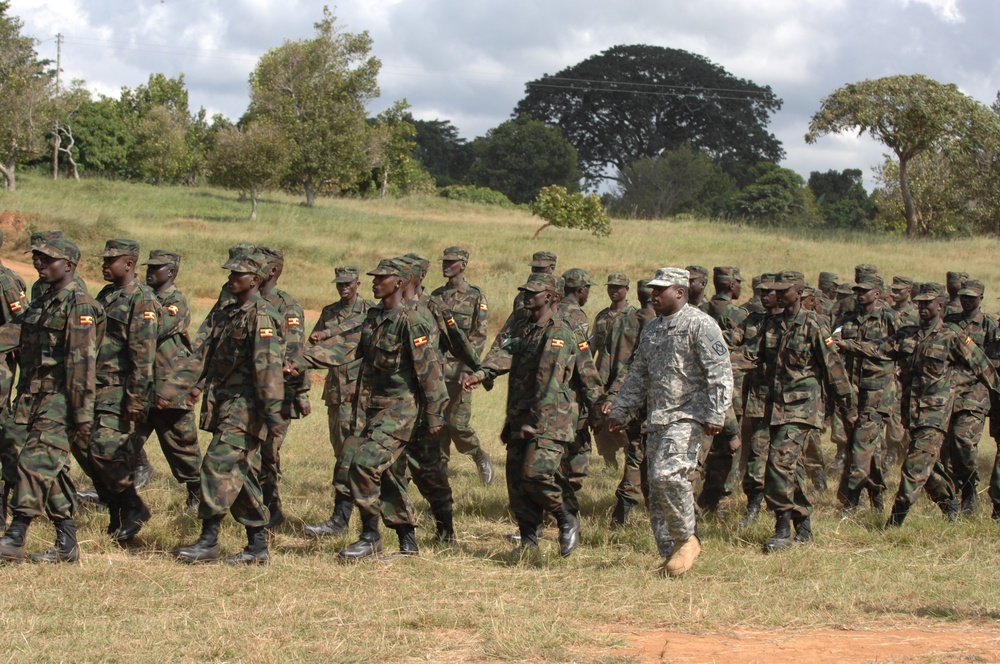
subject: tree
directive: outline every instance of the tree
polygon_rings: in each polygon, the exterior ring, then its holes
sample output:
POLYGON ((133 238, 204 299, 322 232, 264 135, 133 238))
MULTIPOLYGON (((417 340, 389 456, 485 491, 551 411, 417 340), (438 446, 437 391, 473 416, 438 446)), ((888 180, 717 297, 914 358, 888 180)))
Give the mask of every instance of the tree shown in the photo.
POLYGON ((151 178, 155 185, 159 185, 166 181, 176 181, 184 175, 189 167, 191 155, 186 141, 187 135, 186 119, 177 111, 165 105, 153 106, 143 117, 139 119, 134 131, 135 140, 134 149, 130 159, 134 168, 151 178))
POLYGON ((262 56, 250 78, 251 103, 247 119, 265 120, 279 127, 288 139, 291 152, 291 161, 286 181, 290 188, 304 191, 307 205, 312 207, 318 190, 338 191, 353 185, 365 169, 366 103, 379 95, 377 77, 381 64, 377 58, 368 56, 373 42, 367 32, 356 34, 341 31, 335 23, 335 16, 324 6, 322 19, 314 25, 318 35, 313 39, 287 42, 262 56))
POLYGON ((911 161, 920 154, 935 150, 950 142, 963 151, 972 151, 985 142, 996 143, 995 136, 1000 133, 1000 123, 987 107, 960 92, 954 84, 943 84, 920 74, 893 76, 853 83, 838 89, 822 100, 820 109, 813 115, 805 141, 812 144, 822 135, 856 130, 859 135, 866 133, 892 150, 898 162, 899 189, 908 238, 914 238, 920 233, 920 224, 909 182, 908 169, 911 161))
POLYGON ((571 191, 578 191, 581 174, 577 168, 578 155, 576 151, 557 128, 526 116, 505 122, 488 131, 485 137, 473 142, 476 157, 468 173, 472 183, 504 193, 514 203, 525 204, 534 199, 542 188, 548 185, 560 185, 571 191))
POLYGON ((608 237, 611 233, 611 222, 598 196, 592 193, 585 195, 578 192, 569 192, 564 186, 552 185, 541 189, 537 197, 530 207, 532 214, 541 217, 546 223, 535 232, 532 239, 537 239, 542 230, 550 226, 585 230, 589 230, 597 237, 608 237))
POLYGON ((75 116, 85 104, 91 100, 90 94, 84 87, 84 80, 74 80, 68 90, 62 91, 51 100, 53 119, 51 133, 53 144, 52 169, 53 179, 58 179, 60 153, 64 155, 67 162, 67 171, 69 176, 75 180, 79 180, 79 171, 74 152, 76 138, 74 134, 75 116))
POLYGON ((257 218, 258 199, 260 192, 277 186, 284 175, 288 160, 287 142, 279 128, 265 123, 250 123, 241 128, 232 126, 219 129, 214 138, 214 146, 208 154, 207 160, 211 181, 222 186, 239 191, 241 195, 247 195, 251 201, 251 221, 257 218))
POLYGON ((416 129, 409 120, 408 102, 401 100, 369 121, 365 151, 367 158, 367 170, 356 186, 358 193, 365 195, 377 193, 382 198, 390 194, 433 193, 435 188, 432 178, 412 156, 415 145, 416 129))
POLYGON ((458 135, 458 128, 446 120, 420 121, 408 116, 407 120, 416 128, 414 156, 428 171, 434 178, 437 186, 444 187, 465 181, 475 156, 474 152, 470 144, 458 135))
POLYGON ((98 173, 109 177, 128 178, 132 173, 129 163, 129 155, 133 153, 135 138, 130 120, 122 110, 118 100, 109 97, 101 96, 96 99, 85 100, 73 116, 73 132, 75 143, 72 149, 79 167, 84 172, 98 173))
POLYGON ((39 60, 34 48, 36 42, 33 38, 20 35, 23 24, 20 19, 9 14, 10 3, 5 0, 0 0, 0 173, 4 178, 7 190, 15 190, 15 170, 18 163, 40 154, 45 134, 51 130, 51 120, 47 105, 53 72, 47 70, 48 61, 39 60))
POLYGON ((859 169, 846 169, 840 172, 832 169, 824 173, 816 171, 811 172, 808 185, 828 226, 841 228, 864 229, 875 216, 876 209, 863 185, 863 172, 859 169))
POLYGON ((590 182, 608 178, 608 167, 621 171, 644 157, 652 157, 690 142, 739 181, 745 181, 743 174, 748 166, 762 160, 777 161, 784 155, 779 140, 767 130, 770 115, 780 109, 782 103, 769 88, 734 76, 702 56, 681 50, 644 45, 616 46, 552 76, 547 75, 526 84, 527 94, 517 105, 515 115, 529 115, 559 127, 579 153, 581 168, 590 182))
POLYGON ((789 169, 783 168, 774 163, 764 162, 751 169, 751 175, 755 176, 752 182, 744 188, 736 198, 734 204, 734 212, 756 222, 779 224, 791 224, 808 225, 818 221, 819 213, 812 195, 801 176, 789 169))

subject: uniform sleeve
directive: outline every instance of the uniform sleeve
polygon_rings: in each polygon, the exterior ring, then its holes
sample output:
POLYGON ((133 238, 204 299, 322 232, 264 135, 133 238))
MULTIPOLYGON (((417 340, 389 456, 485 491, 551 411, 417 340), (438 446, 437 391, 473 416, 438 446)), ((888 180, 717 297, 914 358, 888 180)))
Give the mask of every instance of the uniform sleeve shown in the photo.
MULTIPOLYGON (((640 408, 646 405, 649 376, 649 362, 648 355, 651 345, 648 334, 643 334, 640 338, 637 348, 626 368, 622 373, 624 377, 615 396, 610 417, 621 422, 628 422, 635 418, 640 408)), ((648 324, 644 332, 649 328, 648 324)))
MULTIPOLYGON (((294 362, 303 355, 305 337, 305 323, 304 310, 298 302, 293 301, 284 312, 287 333, 285 340, 285 360, 294 362)), ((298 376, 286 376, 285 383, 285 403, 297 403, 303 399, 307 400, 307 396, 311 383, 309 377, 308 370, 300 372, 298 376)))
POLYGON ((281 408, 284 392, 283 363, 285 352, 284 343, 279 333, 280 321, 276 321, 265 313, 258 311, 252 332, 253 344, 253 368, 256 405, 268 428, 282 425, 281 408))
POLYGON ((477 357, 481 357, 485 349, 488 331, 488 312, 489 308, 485 294, 479 291, 477 300, 474 304, 473 318, 469 337, 474 351, 477 357))
MULTIPOLYGON (((551 329, 551 333, 545 335, 536 373, 536 391, 532 398, 531 409, 532 419, 536 426, 538 436, 543 437, 550 433, 546 428, 546 424, 550 423, 559 428, 556 418, 569 415, 559 413, 560 400, 567 391, 566 387, 573 374, 578 356, 583 354, 590 355, 589 351, 580 351, 577 345, 577 337, 571 329, 557 326, 551 329)), ((575 421, 570 424, 569 429, 575 428, 575 421)))
POLYGON ((27 309, 28 302, 25 287, 23 283, 13 278, 13 273, 10 275, 4 275, 0 282, 2 289, 0 295, 0 324, 5 324, 11 321, 27 309))
POLYGON ((66 391, 71 421, 77 426, 93 422, 95 405, 97 356, 99 340, 98 329, 98 320, 103 316, 103 312, 89 302, 77 302, 70 310, 66 328, 66 391))
POLYGON ((701 324, 692 326, 691 331, 694 338, 691 339, 692 348, 697 348, 697 360, 703 369, 706 380, 706 394, 709 405, 709 410, 707 424, 724 425, 726 413, 732 406, 733 392, 733 383, 732 366, 727 344, 718 325, 713 322, 706 321, 701 324))
POLYGON ((838 352, 829 330, 824 324, 820 323, 813 333, 814 354, 820 359, 825 383, 828 388, 828 394, 832 394, 835 398, 846 418, 850 419, 857 415, 857 403, 854 389, 849 380, 847 371, 842 358, 838 352))
POLYGON ((438 325, 442 342, 449 353, 464 364, 475 371, 480 368, 480 359, 479 354, 473 346, 469 338, 456 322, 450 309, 446 308, 438 301, 432 300, 427 304, 438 325))
POLYGON ((414 320, 410 318, 407 325, 407 338, 405 344, 412 357, 413 367, 420 389, 425 419, 428 427, 444 426, 443 413, 448 400, 448 394, 442 369, 444 362, 440 349, 426 341, 432 336, 431 321, 414 320))
POLYGON ((154 388, 154 368, 160 313, 158 303, 152 295, 140 290, 133 300, 130 315, 128 341, 128 352, 130 364, 130 371, 124 383, 125 397, 124 407, 128 410, 145 410, 149 408, 154 388))
POLYGON ((603 382, 594 362, 588 338, 583 330, 574 330, 573 342, 577 349, 574 355, 575 381, 578 394, 582 399, 587 408, 593 410, 603 399, 603 382))
POLYGON ((957 342, 953 344, 952 353, 953 360, 969 368, 976 377, 978 381, 984 385, 992 392, 1000 397, 1000 384, 997 373, 992 363, 985 353, 974 341, 970 336, 963 334, 957 336, 957 342))
POLYGON ((178 334, 185 334, 191 322, 191 315, 185 296, 175 289, 161 303, 162 315, 159 321, 158 337, 162 340, 178 334))

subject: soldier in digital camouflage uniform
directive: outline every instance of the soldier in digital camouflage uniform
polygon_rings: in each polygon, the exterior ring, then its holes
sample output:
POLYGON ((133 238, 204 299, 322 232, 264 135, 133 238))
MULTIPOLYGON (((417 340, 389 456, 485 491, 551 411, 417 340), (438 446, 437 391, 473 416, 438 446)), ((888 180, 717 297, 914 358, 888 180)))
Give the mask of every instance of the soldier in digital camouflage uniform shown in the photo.
POLYGON ((689 476, 695 467, 702 438, 719 434, 732 403, 733 381, 729 352, 718 325, 708 316, 687 302, 688 271, 675 268, 660 268, 650 283, 653 305, 659 316, 645 327, 622 387, 615 399, 609 420, 609 428, 620 431, 644 403, 647 407, 647 449, 650 521, 660 556, 665 557, 659 573, 672 576, 683 575, 691 566, 702 550, 695 532, 695 504, 689 476))
POLYGON ((175 550, 175 557, 184 562, 204 562, 217 560, 219 553, 218 536, 221 523, 227 511, 246 528, 248 545, 239 553, 225 560, 230 564, 267 564, 269 557, 265 529, 270 517, 260 483, 261 447, 268 437, 281 438, 288 423, 280 414, 285 392, 282 368, 286 349, 278 328, 285 323, 283 316, 259 294, 259 287, 269 273, 269 259, 257 250, 230 258, 222 267, 230 271, 229 288, 233 300, 218 312, 205 344, 204 361, 200 376, 188 399, 191 404, 202 397, 201 429, 214 435, 205 453, 201 469, 201 501, 197 515, 202 521, 202 534, 193 545, 175 550))
MULTIPOLYGON (((639 336, 640 322, 636 314, 638 310, 627 301, 630 283, 629 277, 621 272, 608 275, 606 286, 611 305, 597 314, 594 321, 590 343, 596 368, 606 391, 615 381, 621 369, 631 356, 639 336)), ((609 466, 618 469, 617 451, 627 448, 628 434, 619 432, 614 434, 607 431, 600 414, 594 413, 594 418, 600 422, 595 429, 594 438, 598 452, 609 466)))
MULTIPOLYGON (((305 338, 305 322, 304 311, 300 303, 285 291, 276 286, 283 272, 284 256, 280 250, 266 247, 258 247, 268 260, 268 274, 259 287, 259 294, 280 313, 283 323, 281 327, 287 362, 291 362, 302 355, 305 338)), ((264 499, 268 506, 270 517, 268 529, 274 530, 285 521, 280 495, 279 484, 281 477, 280 452, 285 437, 277 438, 269 435, 261 449, 261 467, 260 480, 264 499)), ((303 371, 295 375, 285 375, 285 392, 281 413, 287 424, 292 420, 307 416, 312 412, 308 394, 311 384, 308 371, 303 371)))
POLYGON ((106 330, 98 349, 96 413, 92 434, 85 447, 74 447, 73 452, 77 461, 93 482, 99 498, 108 508, 110 518, 107 532, 121 543, 127 542, 137 534, 150 516, 148 508, 138 495, 133 482, 133 448, 131 439, 136 423, 145 420, 154 397, 155 359, 159 329, 160 307, 153 292, 135 276, 138 260, 139 244, 131 239, 107 240, 104 251, 96 255, 103 259, 103 276, 108 283, 96 297, 106 313, 106 330))
POLYGON ((969 272, 949 271, 946 275, 946 284, 948 299, 942 315, 944 317, 951 315, 961 314, 963 310, 959 294, 964 282, 970 279, 969 272))
POLYGON ((425 436, 435 437, 444 423, 443 414, 447 399, 440 352, 432 342, 435 332, 434 320, 416 316, 405 300, 405 287, 411 267, 395 259, 382 260, 369 274, 373 277, 373 293, 381 302, 368 311, 356 355, 362 359, 355 407, 366 412, 364 427, 357 433, 361 440, 350 465, 349 480, 352 497, 361 514, 362 532, 358 540, 340 552, 341 559, 354 560, 381 553, 382 547, 378 523, 380 514, 387 526, 396 530, 402 555, 416 555, 415 514, 407 492, 405 480, 406 449, 416 437, 417 426, 425 422, 425 436))
POLYGON ((923 487, 949 518, 957 518, 958 502, 955 498, 955 490, 948 473, 941 463, 940 452, 949 424, 952 407, 956 365, 967 367, 996 395, 998 386, 997 374, 988 358, 969 336, 963 337, 941 320, 947 291, 941 283, 922 283, 915 298, 921 320, 921 326, 904 328, 891 337, 878 341, 844 343, 847 352, 900 361, 903 367, 903 420, 910 433, 911 440, 907 456, 903 464, 900 483, 886 527, 901 526, 923 487))
MULTIPOLYGON (((883 458, 885 421, 889 415, 891 405, 884 398, 894 378, 895 365, 889 360, 847 355, 845 363, 850 381, 857 391, 858 419, 850 435, 849 450, 837 494, 848 515, 858 510, 861 493, 868 490, 874 509, 882 510, 882 493, 885 489, 883 458)), ((880 296, 884 285, 880 277, 866 273, 858 273, 853 288, 856 294, 857 305, 854 311, 845 318, 835 339, 839 344, 854 341, 875 341, 891 336, 898 330, 897 318, 894 312, 883 304, 880 296)))
POLYGON ((346 533, 353 508, 348 476, 353 450, 346 450, 346 445, 353 433, 353 404, 361 362, 356 354, 361 335, 361 327, 373 303, 358 295, 360 269, 354 266, 340 266, 335 268, 335 282, 340 300, 324 307, 303 353, 312 360, 319 360, 312 366, 328 369, 323 395, 327 407, 329 436, 335 459, 333 478, 335 501, 333 512, 328 520, 319 524, 305 526, 305 534, 314 537, 334 536, 346 533), (333 357, 333 365, 323 358, 331 357, 325 350, 332 347, 341 351, 333 357))
MULTIPOLYGON (((19 276, 0 262, 0 325, 10 322, 27 308, 26 286, 19 276)), ((0 359, 0 421, 5 420, 9 410, 16 366, 18 357, 16 348, 0 359)), ((6 524, 7 503, 12 486, 8 487, 0 477, 0 529, 6 524)), ((0 249, 4 243, 4 233, 0 229, 0 249)), ((5 453, 0 447, 0 460, 5 453)))
POLYGON ((202 459, 198 441, 197 423, 193 407, 187 404, 185 393, 178 394, 168 403, 159 403, 162 390, 174 368, 188 361, 191 355, 191 343, 187 333, 191 319, 190 310, 185 296, 175 285, 181 258, 179 254, 160 250, 152 250, 146 262, 146 284, 154 293, 160 305, 161 316, 154 365, 156 402, 143 421, 136 423, 132 444, 135 455, 140 452, 149 436, 155 431, 162 451, 175 479, 186 486, 188 510, 196 510, 200 499, 200 468, 202 459))
POLYGON ((829 328, 814 313, 803 309, 800 298, 805 280, 800 272, 785 270, 772 282, 764 284, 764 289, 777 291, 783 314, 768 319, 762 332, 756 369, 758 381, 769 384, 769 394, 764 416, 758 423, 758 429, 767 428, 770 438, 764 484, 765 501, 776 516, 774 535, 765 542, 764 552, 772 552, 812 540, 810 515, 811 505, 805 492, 801 454, 810 429, 822 429, 821 381, 829 388, 829 394, 843 413, 845 422, 852 426, 857 419, 856 401, 842 361, 836 350, 829 328), (792 522, 796 531, 794 541, 791 534, 792 522))
MULTIPOLYGON (((886 421, 886 431, 885 436, 886 450, 884 464, 886 469, 891 468, 897 460, 905 457, 909 441, 907 432, 901 421, 901 402, 900 397, 902 389, 898 375, 895 375, 882 399, 888 403, 889 415, 886 421)), ((897 317, 897 328, 901 329, 905 327, 921 325, 917 309, 910 300, 914 286, 913 278, 905 276, 894 276, 891 289, 892 308, 897 317)))
POLYGON ((26 559, 25 536, 32 520, 45 515, 56 525, 55 546, 30 558, 37 562, 75 562, 79 557, 75 521, 75 488, 70 475, 70 449, 88 440, 94 425, 98 343, 103 333, 103 312, 100 306, 77 281, 75 271, 81 255, 77 246, 60 236, 47 241, 40 238, 32 244, 32 260, 48 295, 36 299, 13 320, 0 328, 0 353, 19 349, 18 386, 12 416, 4 427, 3 479, 14 488, 11 501, 13 519, 0 541, 0 559, 18 561, 26 559))
MULTIPOLYGON (((444 250, 442 261, 442 272, 448 282, 431 293, 431 299, 450 311, 456 326, 464 332, 477 356, 481 356, 486 343, 489 306, 485 295, 480 288, 470 283, 464 276, 469 258, 468 250, 455 246, 444 250)), ((475 370, 446 350, 445 378, 449 395, 449 404, 445 412, 446 424, 439 436, 445 463, 447 465, 452 442, 460 453, 471 457, 476 463, 481 483, 488 486, 493 480, 493 468, 490 456, 483 448, 477 435, 471 426, 471 394, 464 392, 461 387, 461 376, 475 370)))
MULTIPOLYGON (((978 503, 977 489, 979 478, 977 468, 978 446, 991 405, 988 391, 977 379, 974 373, 961 365, 956 365, 952 392, 955 400, 947 433, 941 452, 941 463, 950 472, 951 480, 960 499, 960 509, 962 514, 970 514, 974 512, 978 503)), ((958 293, 963 310, 961 314, 946 315, 943 323, 952 327, 961 338, 971 338, 979 348, 994 356, 1000 344, 1000 331, 995 320, 980 308, 985 288, 980 280, 966 280, 958 293)))
POLYGON ((555 312, 559 296, 557 279, 551 274, 534 274, 518 289, 526 294, 525 309, 530 315, 522 319, 501 339, 497 339, 478 370, 463 382, 465 389, 471 389, 484 381, 509 372, 506 418, 501 437, 507 447, 506 476, 510 508, 518 523, 521 547, 533 548, 538 546, 538 530, 546 513, 553 513, 559 525, 560 555, 569 556, 578 545, 580 526, 578 518, 564 502, 566 486, 558 477, 567 450, 576 434, 578 421, 578 404, 581 400, 590 407, 595 407, 601 395, 600 379, 590 360, 588 372, 581 374, 577 356, 590 353, 587 341, 568 319, 555 312))

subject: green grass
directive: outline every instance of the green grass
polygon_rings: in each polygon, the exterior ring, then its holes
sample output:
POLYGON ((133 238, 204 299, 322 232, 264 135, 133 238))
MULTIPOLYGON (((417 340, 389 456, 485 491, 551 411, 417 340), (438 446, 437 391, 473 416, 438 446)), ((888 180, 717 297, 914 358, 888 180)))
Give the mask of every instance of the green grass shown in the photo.
MULTIPOLYGON (((638 508, 628 528, 611 535, 606 526, 619 476, 595 459, 585 491, 583 545, 570 559, 561 560, 551 528, 538 554, 519 558, 502 536, 513 529, 506 513, 500 430, 505 386, 474 394, 474 425, 499 467, 491 487, 481 487, 472 461, 455 453, 452 468, 459 542, 451 548, 432 545, 433 525, 421 500, 420 559, 341 565, 335 554, 351 537, 315 542, 301 537, 301 526, 329 516, 332 458, 317 378, 312 416, 292 424, 283 452, 283 495, 290 526, 271 543, 272 565, 259 569, 180 565, 167 552, 198 537, 199 522, 182 512, 184 492, 170 477, 154 440, 148 447, 158 474, 143 494, 155 513, 133 549, 122 551, 103 536, 107 514, 84 511, 79 518, 84 560, 78 567, 0 566, 0 651, 9 661, 202 661, 397 661, 401 660, 624 661, 622 630, 726 631, 810 628, 889 629, 895 626, 992 628, 1000 616, 1000 547, 986 506, 973 518, 949 526, 927 500, 920 500, 902 530, 883 533, 877 514, 841 521, 832 491, 816 499, 815 544, 769 557, 760 552, 773 523, 765 516, 745 532, 736 528, 743 501, 738 494, 724 502, 727 514, 702 521, 704 553, 686 578, 665 582, 647 571, 658 562, 645 513, 638 508)), ((826 268, 848 275, 855 263, 877 263, 887 275, 906 273, 920 280, 942 279, 948 269, 965 269, 986 282, 991 312, 1000 280, 995 239, 908 243, 898 239, 870 236, 811 237, 753 230, 709 222, 617 222, 613 237, 601 241, 581 232, 547 229, 535 244, 529 238, 540 223, 521 211, 490 209, 434 198, 376 201, 320 201, 314 210, 301 207, 297 198, 273 194, 263 203, 257 223, 244 220, 249 208, 227 191, 154 187, 97 181, 55 183, 21 176, 17 193, 0 195, 0 208, 38 213, 38 227, 61 227, 91 256, 111 237, 134 237, 147 249, 169 248, 185 255, 180 285, 191 297, 214 298, 226 274, 220 268, 227 247, 243 239, 281 247, 289 258, 281 285, 313 310, 334 299, 333 266, 348 261, 369 269, 379 258, 415 250, 437 259, 444 247, 460 243, 472 252, 468 277, 487 291, 491 304, 493 332, 500 325, 533 251, 543 247, 558 253, 560 270, 580 265, 599 278, 618 270, 640 279, 662 265, 739 265, 748 273, 792 267, 814 276, 826 268)), ((234 553, 245 544, 242 530, 228 517, 221 536, 224 553, 234 553)), ((42 519, 29 532, 29 550, 43 550, 54 534, 42 519)), ((24 261, 25 238, 8 238, 4 258, 24 261)), ((87 258, 82 267, 93 291, 101 286, 97 258, 87 258)), ((996 446, 983 440, 979 474, 988 478, 996 446)), ((587 308, 592 316, 603 306, 603 289, 597 287, 587 308)), ((390 551, 396 536, 384 533, 390 551)), ((443 281, 432 271, 430 286, 443 281)))

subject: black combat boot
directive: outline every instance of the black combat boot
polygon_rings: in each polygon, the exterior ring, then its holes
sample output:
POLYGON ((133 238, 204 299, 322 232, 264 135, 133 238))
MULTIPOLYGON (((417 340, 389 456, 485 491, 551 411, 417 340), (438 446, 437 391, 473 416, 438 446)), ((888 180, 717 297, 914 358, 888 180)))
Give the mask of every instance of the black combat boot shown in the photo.
POLYGON ((784 511, 776 514, 775 531, 771 538, 765 541, 763 547, 764 553, 769 553, 776 552, 791 547, 793 543, 791 532, 791 511, 784 511))
POLYGON ((133 484, 136 490, 146 487, 154 474, 154 470, 146 454, 144 447, 139 447, 135 452, 135 464, 133 468, 133 484))
POLYGON ((813 534, 811 528, 811 523, 809 515, 802 517, 798 517, 792 518, 796 533, 793 542, 797 545, 809 543, 813 541, 813 534))
POLYGON ((53 546, 48 548, 44 553, 30 554, 30 561, 37 563, 77 563, 79 559, 79 551, 75 521, 71 518, 54 521, 56 533, 56 538, 53 546))
POLYGON ((960 509, 961 515, 969 515, 974 514, 978 506, 978 494, 974 484, 967 482, 963 487, 962 492, 960 509))
POLYGON ((355 561, 382 553, 382 543, 378 528, 379 518, 378 514, 362 517, 362 532, 358 540, 339 552, 340 559, 346 561, 355 561))
POLYGON ((938 504, 942 512, 951 523, 955 522, 959 517, 960 503, 958 498, 953 498, 938 504))
POLYGON ((269 531, 274 531, 284 523, 286 518, 281 507, 281 502, 277 484, 273 484, 269 483, 263 486, 263 501, 268 508, 270 516, 269 520, 265 528, 269 531))
POLYGON ((843 496, 843 502, 842 517, 851 517, 858 513, 860 509, 860 500, 862 488, 848 489, 846 487, 843 496))
POLYGON ((748 497, 748 504, 746 513, 739 523, 739 528, 746 528, 755 521, 758 516, 764 499, 764 496, 761 492, 752 496, 748 497))
POLYGON ((2 493, 0 493, 0 531, 5 530, 7 523, 7 515, 9 499, 11 492, 11 488, 9 484, 5 482, 0 482, 2 486, 2 493))
POLYGON ((898 527, 902 525, 909 511, 909 506, 902 504, 898 502, 894 502, 892 510, 885 525, 886 528, 898 527))
POLYGON ((353 508, 353 502, 348 499, 338 498, 336 502, 331 516, 328 520, 318 524, 304 526, 304 532, 307 536, 318 538, 342 535, 348 531, 350 518, 353 508))
POLYGON ((452 512, 439 511, 434 513, 435 522, 436 526, 435 541, 439 543, 448 544, 454 543, 456 539, 454 528, 452 512))
POLYGON ((560 556, 565 557, 569 557, 579 544, 580 526, 578 517, 569 511, 564 504, 560 508, 553 512, 558 524, 559 532, 560 556))
POLYGON ((193 514, 197 514, 201 500, 201 487, 200 482, 196 481, 186 483, 186 489, 187 495, 184 509, 193 514))
POLYGON ((94 493, 98 496, 97 504, 106 506, 109 516, 109 523, 106 530, 108 535, 114 537, 121 527, 121 520, 122 502, 119 495, 113 494, 101 495, 102 492, 95 491, 94 493))
POLYGON ((619 497, 612 512, 610 524, 610 529, 615 530, 623 527, 627 521, 628 516, 633 505, 621 497, 619 497))
POLYGON ((119 502, 121 511, 121 526, 114 535, 119 543, 125 543, 135 537, 142 528, 144 523, 149 520, 151 515, 149 509, 137 494, 134 486, 129 486, 126 490, 118 494, 117 498, 119 502))
POLYGON ((265 527, 257 527, 247 526, 246 529, 248 544, 241 552, 232 557, 226 558, 224 562, 230 565, 265 565, 269 563, 269 554, 265 530, 265 527))
POLYGON ((31 522, 31 518, 22 516, 15 514, 11 522, 0 539, 0 561, 15 562, 25 561, 26 555, 24 546, 25 536, 31 522))
POLYGON ((404 556, 409 557, 415 557, 419 555, 418 547, 415 534, 415 527, 411 525, 406 526, 400 526, 395 528, 399 541, 400 548, 398 553, 394 557, 404 556))
POLYGON ((542 530, 540 525, 524 523, 519 523, 519 538, 518 545, 521 550, 534 549, 538 548, 539 535, 542 530))
POLYGON ((494 471, 490 455, 485 451, 480 448, 471 455, 476 464, 480 480, 483 485, 487 486, 492 483, 494 476, 494 471))
POLYGON ((218 537, 223 515, 219 515, 203 520, 201 536, 193 545, 175 550, 173 553, 175 557, 184 562, 209 562, 217 560, 219 555, 218 537))

